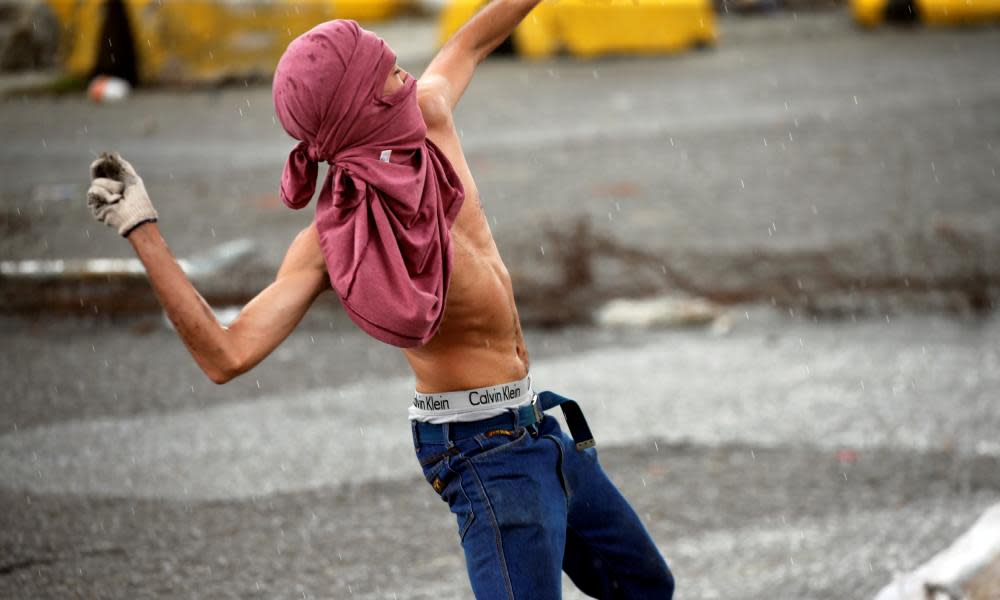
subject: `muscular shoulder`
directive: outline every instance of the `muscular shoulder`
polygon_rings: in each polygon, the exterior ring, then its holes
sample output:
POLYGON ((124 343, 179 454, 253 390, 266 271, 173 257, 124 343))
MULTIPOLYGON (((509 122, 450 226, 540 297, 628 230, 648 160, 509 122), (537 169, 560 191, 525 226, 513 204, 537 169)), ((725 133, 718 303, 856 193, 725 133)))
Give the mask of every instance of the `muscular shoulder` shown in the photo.
POLYGON ((452 128, 453 120, 451 106, 448 100, 449 85, 446 79, 440 76, 431 75, 421 78, 418 83, 417 94, 418 103, 428 130, 452 128))

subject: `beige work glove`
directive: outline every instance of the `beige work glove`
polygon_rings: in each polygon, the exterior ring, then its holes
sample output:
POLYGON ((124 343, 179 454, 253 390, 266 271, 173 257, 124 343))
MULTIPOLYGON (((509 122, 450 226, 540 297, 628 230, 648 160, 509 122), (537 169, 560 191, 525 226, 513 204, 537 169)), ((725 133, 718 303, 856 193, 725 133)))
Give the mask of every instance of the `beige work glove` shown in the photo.
POLYGON ((100 157, 91 164, 90 169, 92 180, 88 193, 88 204, 92 213, 97 220, 117 229, 120 235, 127 237, 130 232, 143 223, 158 220, 158 215, 151 202, 142 180, 132 166, 117 153, 103 153, 100 157))

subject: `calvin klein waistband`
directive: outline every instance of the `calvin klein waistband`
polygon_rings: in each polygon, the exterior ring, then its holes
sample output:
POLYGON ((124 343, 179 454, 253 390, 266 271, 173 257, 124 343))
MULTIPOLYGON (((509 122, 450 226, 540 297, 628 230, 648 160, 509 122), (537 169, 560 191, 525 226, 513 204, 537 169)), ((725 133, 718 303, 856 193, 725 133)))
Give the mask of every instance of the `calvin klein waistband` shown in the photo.
POLYGON ((435 423, 476 421, 497 416, 514 407, 529 403, 534 395, 531 386, 531 380, 529 375, 521 380, 488 387, 467 390, 428 394, 415 392, 413 402, 408 412, 410 420, 435 423))

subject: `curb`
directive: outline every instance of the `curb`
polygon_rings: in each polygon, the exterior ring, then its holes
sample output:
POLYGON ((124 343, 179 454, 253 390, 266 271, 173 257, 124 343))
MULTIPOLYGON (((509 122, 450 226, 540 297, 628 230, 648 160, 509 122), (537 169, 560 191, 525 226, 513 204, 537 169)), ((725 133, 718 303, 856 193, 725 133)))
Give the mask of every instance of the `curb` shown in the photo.
POLYGON ((964 533, 947 548, 913 571, 899 576, 878 593, 874 600, 962 600, 986 600, 999 597, 1000 591, 1000 502, 985 511, 969 530, 964 533))
MULTIPOLYGON (((97 259, 0 261, 0 306, 6 311, 21 313, 55 312, 78 313, 122 312, 127 313, 158 309, 159 305, 147 280, 145 269, 138 258, 95 258, 97 259)), ((245 262, 255 251, 256 245, 250 239, 242 238, 221 244, 187 259, 179 259, 178 263, 195 284, 209 285, 220 278, 223 273, 245 262)), ((232 292, 217 292, 206 295, 206 300, 217 303, 229 300, 232 292)))

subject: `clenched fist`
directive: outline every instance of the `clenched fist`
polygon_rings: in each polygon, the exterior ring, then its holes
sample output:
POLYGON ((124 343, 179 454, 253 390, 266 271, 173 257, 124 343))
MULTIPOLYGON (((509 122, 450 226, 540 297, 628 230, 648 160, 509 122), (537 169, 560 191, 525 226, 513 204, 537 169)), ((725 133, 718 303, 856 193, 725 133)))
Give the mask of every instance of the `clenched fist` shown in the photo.
POLYGON ((127 237, 130 232, 143 223, 158 220, 158 215, 153 207, 143 182, 131 164, 116 153, 103 153, 100 157, 91 164, 90 169, 92 180, 88 193, 88 204, 94 216, 97 220, 117 229, 120 235, 127 237))

